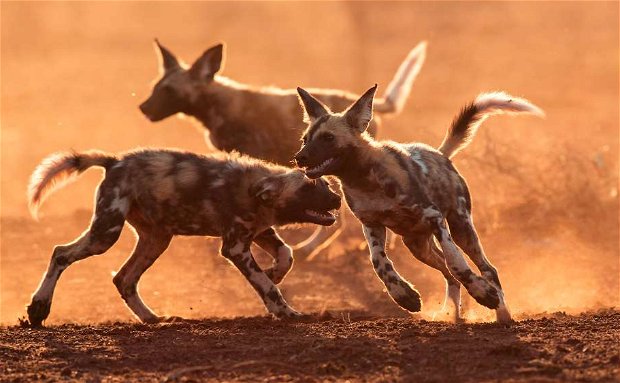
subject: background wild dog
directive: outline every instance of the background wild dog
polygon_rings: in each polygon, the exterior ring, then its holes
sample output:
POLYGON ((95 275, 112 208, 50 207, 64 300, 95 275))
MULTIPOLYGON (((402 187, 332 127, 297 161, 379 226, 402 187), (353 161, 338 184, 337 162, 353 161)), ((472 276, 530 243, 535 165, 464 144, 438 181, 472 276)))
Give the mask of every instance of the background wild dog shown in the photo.
POLYGON ((362 223, 374 270, 385 285, 390 296, 402 307, 412 312, 421 311, 421 297, 414 287, 399 275, 385 252, 386 227, 401 235, 406 246, 422 262, 442 272, 447 284, 446 303, 452 302, 455 319, 460 320, 460 284, 464 285, 470 295, 482 305, 495 310, 498 322, 510 322, 511 318, 496 269, 486 258, 472 220, 470 195, 465 181, 450 161, 450 157, 469 143, 482 121, 492 114, 517 113, 544 115, 540 109, 526 100, 498 92, 481 94, 455 118, 439 150, 420 143, 406 144, 375 140, 366 132, 373 115, 373 99, 377 86, 375 85, 345 111, 337 114, 299 87, 299 95, 309 118, 309 126, 303 135, 303 146, 294 158, 310 178, 315 178, 324 175, 334 175, 340 179, 347 204, 362 223), (472 271, 460 251, 459 247, 467 254, 481 272, 480 277, 472 271), (439 242, 441 250, 436 246, 433 237, 439 242))
POLYGON ((237 154, 213 156, 203 156, 181 151, 163 150, 139 150, 117 157, 101 152, 54 154, 45 159, 32 174, 29 189, 30 210, 36 215, 38 206, 60 181, 67 180, 94 166, 106 168, 106 176, 97 189, 94 215, 89 229, 72 243, 55 247, 49 266, 27 310, 30 323, 38 327, 49 315, 53 293, 61 273, 72 263, 107 251, 118 240, 125 221, 133 227, 138 237, 133 253, 112 280, 127 305, 142 322, 156 322, 161 320, 140 298, 136 287, 140 277, 166 249, 174 235, 194 235, 223 237, 221 254, 238 268, 262 299, 268 311, 276 317, 290 317, 301 315, 289 306, 276 286, 292 268, 291 250, 279 237, 271 226, 302 222, 323 225, 332 225, 336 218, 328 211, 340 208, 340 197, 331 191, 325 179, 311 180, 300 170, 274 165, 237 154), (274 258, 273 267, 263 271, 256 263, 250 251, 251 243, 257 244, 274 258))
MULTIPOLYGON (((289 166, 299 145, 299 138, 306 126, 298 117, 301 110, 295 90, 270 87, 256 87, 239 83, 217 74, 223 69, 224 47, 221 43, 208 49, 189 67, 180 62, 170 51, 155 40, 155 45, 160 58, 160 78, 154 86, 150 97, 140 105, 140 110, 152 121, 159 121, 177 113, 183 113, 197 118, 207 130, 207 140, 216 148, 227 152, 235 150, 253 157, 289 166)), ((409 95, 411 87, 423 64, 426 52, 426 43, 422 42, 413 49, 399 67, 384 96, 375 103, 375 110, 380 114, 400 113, 409 95)), ((343 218, 342 214, 336 226, 321 233, 317 230, 313 236, 297 247, 307 256, 324 248, 340 233, 343 218)), ((335 109, 343 109, 358 97, 342 90, 324 89, 312 89, 313 93, 324 103, 335 109)), ((368 131, 374 135, 380 123, 379 115, 371 123, 368 131)))

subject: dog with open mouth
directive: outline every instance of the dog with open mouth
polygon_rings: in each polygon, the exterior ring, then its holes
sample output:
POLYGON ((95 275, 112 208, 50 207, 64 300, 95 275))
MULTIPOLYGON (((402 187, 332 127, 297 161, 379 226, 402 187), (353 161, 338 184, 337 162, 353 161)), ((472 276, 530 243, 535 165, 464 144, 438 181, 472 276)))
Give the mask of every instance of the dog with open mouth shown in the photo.
POLYGON ((336 176, 340 181, 345 200, 356 217, 361 221, 375 272, 385 285, 390 296, 402 307, 411 312, 420 311, 422 303, 418 291, 398 274, 385 251, 386 227, 401 236, 405 244, 417 259, 441 272, 447 283, 444 310, 450 311, 456 321, 460 321, 460 289, 461 283, 478 303, 496 311, 498 322, 511 322, 511 315, 506 304, 496 268, 488 260, 481 246, 471 215, 471 199, 467 184, 449 159, 469 143, 480 125, 488 116, 502 113, 544 115, 542 110, 526 100, 500 92, 482 93, 456 116, 439 150, 420 143, 403 144, 390 141, 377 141, 366 132, 373 115, 373 100, 377 86, 375 85, 342 113, 335 113, 305 90, 298 88, 299 97, 305 110, 308 127, 302 137, 303 144, 295 159, 299 167, 304 167, 307 177, 316 178, 326 175, 336 176), (467 254, 482 274, 473 273, 458 247, 467 254))
MULTIPOLYGON (((160 63, 160 75, 153 87, 150 96, 139 106, 142 113, 153 122, 160 121, 178 113, 194 117, 205 129, 205 137, 210 145, 222 151, 237 151, 264 160, 287 166, 292 166, 292 158, 298 148, 298 138, 306 127, 298 117, 301 111, 295 89, 284 89, 271 86, 258 86, 240 83, 222 75, 226 55, 224 44, 218 44, 208 49, 190 65, 186 65, 169 49, 156 40, 155 47, 160 63)), ((409 52, 396 71, 383 96, 375 101, 376 116, 368 130, 374 134, 380 128, 382 116, 398 114, 403 108, 426 58, 426 42, 421 42, 409 52)), ((330 227, 318 227, 312 236, 295 246, 296 257, 310 258, 329 246, 345 227, 344 214, 341 214, 336 224, 330 227)), ((339 89, 312 89, 313 93, 323 102, 334 108, 344 108, 356 99, 357 95, 339 89)))
POLYGON ((49 156, 37 167, 31 178, 29 189, 29 203, 34 216, 42 200, 61 182, 69 180, 93 166, 104 168, 106 175, 97 190, 95 212, 89 229, 72 243, 55 247, 47 270, 27 309, 30 325, 39 326, 49 316, 53 293, 61 273, 74 262, 105 252, 118 240, 125 222, 129 223, 139 239, 132 254, 112 280, 131 311, 143 322, 156 322, 167 319, 157 316, 142 300, 136 288, 140 277, 166 249, 174 235, 196 235, 222 238, 221 254, 239 269, 263 301, 269 313, 277 317, 295 317, 302 315, 289 306, 276 286, 290 270, 293 263, 292 250, 275 232, 274 227, 298 223, 310 223, 326 226, 332 225, 336 219, 333 212, 341 207, 341 199, 322 178, 310 179, 300 170, 272 164, 236 153, 204 156, 183 151, 149 149, 134 151, 118 156, 101 152, 59 153, 49 156), (249 249, 253 242, 272 256, 274 260, 272 267, 262 271, 249 249))

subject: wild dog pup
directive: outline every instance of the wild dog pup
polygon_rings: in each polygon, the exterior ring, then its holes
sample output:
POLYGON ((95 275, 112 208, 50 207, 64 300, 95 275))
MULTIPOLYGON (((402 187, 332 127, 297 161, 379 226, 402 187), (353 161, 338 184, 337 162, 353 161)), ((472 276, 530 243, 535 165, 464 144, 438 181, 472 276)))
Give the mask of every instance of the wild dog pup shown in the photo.
POLYGON ((142 322, 155 322, 163 320, 147 307, 138 294, 137 285, 141 276, 167 248, 174 235, 196 235, 222 237, 221 254, 237 267, 260 296, 269 312, 277 317, 292 317, 301 315, 288 305, 275 285, 281 282, 292 266, 291 250, 274 231, 273 226, 294 223, 334 224, 335 218, 329 211, 340 207, 340 197, 329 189, 326 180, 306 178, 301 170, 274 165, 234 153, 211 156, 204 156, 181 151, 165 150, 137 150, 118 157, 100 152, 52 154, 40 164, 31 177, 29 188, 29 199, 31 210, 34 216, 42 200, 62 181, 69 180, 93 166, 103 167, 107 174, 97 189, 95 212, 89 229, 72 243, 55 247, 49 266, 27 310, 30 323, 37 327, 48 317, 54 290, 61 273, 72 263, 106 251, 118 240, 125 221, 133 227, 139 239, 132 254, 114 277, 113 281, 126 304, 142 322), (250 251, 251 243, 257 244, 274 258, 273 266, 263 271, 256 263, 250 251))
MULTIPOLYGON (((160 77, 154 86, 150 97, 140 105, 140 110, 152 121, 159 121, 177 113, 183 113, 199 120, 206 129, 207 142, 212 144, 217 149, 229 152, 235 150, 253 157, 288 166, 292 165, 291 160, 298 149, 300 136, 306 126, 298 117, 301 111, 295 90, 272 87, 258 87, 239 83, 219 75, 223 69, 224 47, 221 43, 208 49, 189 67, 182 63, 170 51, 155 40, 156 49, 160 59, 160 77)), ((375 111, 379 114, 395 114, 401 111, 409 95, 413 83, 422 67, 426 53, 426 43, 422 42, 411 51, 399 67, 384 96, 375 102, 375 111)), ((331 229, 318 230, 309 238, 295 247, 298 256, 310 256, 317 253, 335 239, 343 228, 345 214, 341 214, 336 224, 331 229)), ((358 97, 342 90, 324 89, 312 89, 313 93, 324 103, 336 109, 344 109, 358 97)), ((367 130, 374 135, 380 123, 377 115, 367 130)))
POLYGON ((482 305, 495 310, 498 322, 510 322, 511 318, 496 269, 486 257, 473 224, 471 213, 471 200, 467 185, 450 160, 452 156, 467 145, 484 119, 493 114, 512 113, 543 115, 541 110, 526 100, 503 93, 483 93, 465 107, 453 122, 439 150, 420 143, 404 144, 388 141, 376 141, 366 132, 373 115, 373 99, 376 89, 376 84, 344 112, 334 113, 303 89, 298 88, 299 95, 307 115, 309 125, 303 136, 303 146, 294 158, 311 179, 325 175, 335 175, 341 182, 344 195, 348 205, 361 222, 375 272, 384 283, 390 296, 404 309, 413 312, 421 311, 421 300, 418 291, 398 274, 385 252, 386 227, 401 235, 406 246, 420 261, 442 272, 447 284, 446 303, 451 302, 456 320, 460 320, 460 283, 464 286, 470 295, 482 305), (460 251, 459 247, 468 255, 483 275, 477 275, 471 270, 460 251), (441 250, 435 245, 433 237, 439 242, 441 250))

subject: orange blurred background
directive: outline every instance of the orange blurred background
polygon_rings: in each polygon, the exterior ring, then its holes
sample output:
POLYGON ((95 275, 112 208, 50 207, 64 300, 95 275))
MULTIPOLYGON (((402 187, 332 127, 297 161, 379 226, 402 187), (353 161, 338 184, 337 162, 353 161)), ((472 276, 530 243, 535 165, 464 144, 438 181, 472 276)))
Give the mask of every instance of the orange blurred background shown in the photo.
MULTIPOLYGON (((89 170, 81 179, 52 196, 42 208, 39 223, 28 215, 25 192, 29 174, 44 156, 58 150, 95 148, 116 152, 143 146, 165 146, 207 152, 202 129, 186 119, 171 118, 154 125, 137 110, 158 72, 152 41, 155 37, 189 63, 220 40, 227 44, 224 74, 236 80, 259 85, 337 88, 361 92, 376 82, 384 89, 409 50, 424 39, 429 42, 426 62, 402 114, 386 120, 380 138, 421 141, 437 146, 458 109, 482 91, 500 90, 529 99, 547 112, 547 119, 498 116, 487 120, 472 145, 453 161, 471 185, 477 225, 489 257, 499 268, 509 303, 517 316, 546 311, 575 311, 619 305, 618 200, 619 43, 617 2, 568 2, 260 3, 75 2, 69 3, 1 3, 1 195, 0 324, 15 323, 37 285, 55 245, 71 241, 88 226, 95 188, 102 174, 89 170)), ((217 255, 219 240, 181 237, 141 280, 142 297, 159 313, 192 317, 263 314, 261 304, 241 275, 217 255)), ((328 252, 311 263, 298 263, 282 287, 290 303, 304 311, 358 309, 384 315, 401 315, 373 273, 365 251, 357 249, 362 239, 358 223, 351 217, 347 231, 328 252)), ((135 241, 126 227, 118 244, 106 254, 74 265, 61 277, 49 322, 127 320, 131 317, 111 282, 110 273, 119 268, 135 241)), ((421 265, 400 244, 391 254, 402 273, 420 289, 426 304, 422 317, 430 317, 442 301, 443 281, 440 274, 421 265)), ((489 313, 465 300, 469 319, 487 319, 489 313)))

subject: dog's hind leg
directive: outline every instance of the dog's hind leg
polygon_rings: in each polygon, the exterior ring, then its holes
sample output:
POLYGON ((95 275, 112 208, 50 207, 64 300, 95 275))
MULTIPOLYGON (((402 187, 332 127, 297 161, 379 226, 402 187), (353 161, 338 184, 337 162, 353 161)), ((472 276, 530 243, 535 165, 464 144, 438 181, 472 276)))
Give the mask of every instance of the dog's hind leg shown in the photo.
POLYGON ((445 258, 446 264, 450 272, 467 290, 470 295, 479 303, 484 306, 494 310, 498 309, 502 301, 500 295, 500 291, 492 284, 484 278, 479 276, 472 271, 459 249, 453 240, 450 232, 442 214, 433 206, 423 209, 423 215, 426 220, 433 228, 433 232, 440 244, 445 258))
POLYGON ((159 322, 162 318, 158 317, 142 300, 137 289, 138 282, 143 273, 152 265, 167 248, 173 236, 166 233, 151 232, 143 230, 137 230, 139 238, 137 243, 131 255, 122 266, 118 273, 114 276, 113 281, 123 299, 131 310, 142 322, 149 323, 154 323, 159 322))
POLYGON ((363 228, 364 235, 368 243, 372 264, 377 275, 383 282, 389 294, 395 302, 405 309, 411 312, 417 312, 421 310, 422 301, 419 294, 410 283, 403 279, 394 268, 392 263, 385 252, 386 228, 382 226, 377 226, 371 227, 364 225, 363 228))
POLYGON ((117 187, 108 175, 99 187, 96 200, 96 209, 89 229, 82 234, 80 238, 69 244, 55 247, 47 270, 27 309, 29 319, 31 326, 39 326, 48 317, 55 288, 59 277, 66 268, 73 263, 91 256, 101 254, 108 250, 118 239, 122 230, 129 205, 129 197, 121 195, 120 187, 117 187))
POLYGON ((480 271, 483 277, 494 285, 497 289, 499 293, 500 303, 496 310, 497 321, 503 323, 508 323, 512 321, 510 312, 505 302, 504 295, 497 271, 487 258, 484 252, 469 212, 464 211, 449 215, 447 220, 451 232, 455 242, 470 258, 480 271))
POLYGON ((421 235, 404 237, 403 241, 408 248, 417 259, 429 266, 440 271, 443 275, 446 281, 446 294, 443 308, 441 311, 442 314, 451 315, 455 322, 462 322, 461 313, 461 307, 460 284, 449 271, 442 253, 433 241, 432 236, 423 234, 421 235))
POLYGON ((293 264, 292 250, 278 235, 273 228, 269 228, 254 238, 254 242, 260 247, 272 256, 274 260, 273 265, 269 269, 265 270, 265 274, 272 280, 274 284, 279 284, 290 270, 293 264))

